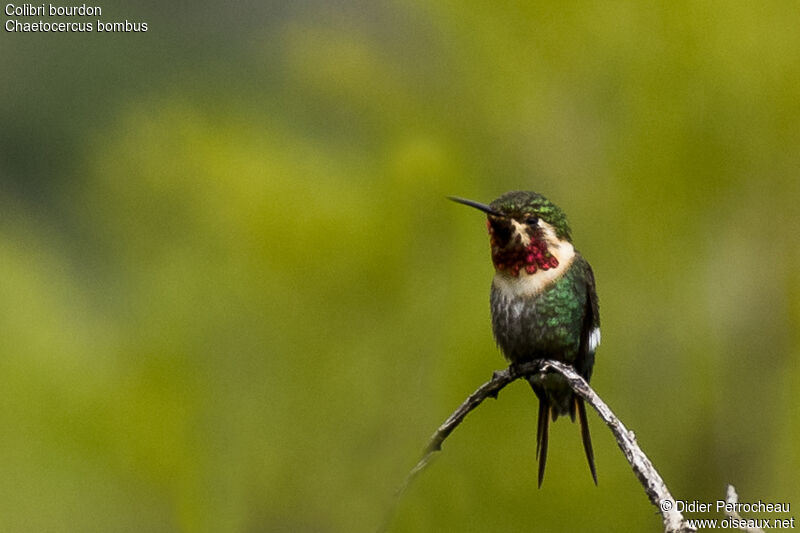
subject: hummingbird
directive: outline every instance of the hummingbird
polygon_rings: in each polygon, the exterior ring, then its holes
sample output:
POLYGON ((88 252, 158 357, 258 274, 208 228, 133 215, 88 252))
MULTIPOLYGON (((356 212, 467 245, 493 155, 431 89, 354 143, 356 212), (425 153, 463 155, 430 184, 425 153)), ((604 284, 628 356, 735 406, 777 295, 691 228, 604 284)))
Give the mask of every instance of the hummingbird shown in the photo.
MULTIPOLYGON (((600 342, 599 311, 593 272, 588 262, 573 246, 571 232, 566 215, 559 207, 538 193, 526 191, 510 191, 487 205, 462 198, 448 197, 454 201, 486 212, 492 259, 495 271, 491 287, 490 300, 493 333, 500 350, 512 366, 538 359, 551 359, 570 365, 588 382, 591 377, 597 348, 600 342)), ((528 380, 539 401, 537 432, 538 484, 540 488, 544 477, 548 446, 549 424, 560 416, 568 415, 574 421, 577 413, 584 449, 593 481, 598 484, 591 441, 583 399, 574 394, 563 376, 554 372, 532 375, 528 380)))

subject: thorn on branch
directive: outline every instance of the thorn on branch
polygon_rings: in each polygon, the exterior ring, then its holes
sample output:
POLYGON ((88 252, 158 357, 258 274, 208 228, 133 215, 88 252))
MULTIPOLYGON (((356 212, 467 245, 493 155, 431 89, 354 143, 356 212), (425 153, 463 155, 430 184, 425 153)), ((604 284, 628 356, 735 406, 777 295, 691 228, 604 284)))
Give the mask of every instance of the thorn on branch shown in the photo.
MULTIPOLYGON (((726 488, 726 503, 730 505, 730 510, 727 506, 725 510, 725 515, 730 518, 737 520, 738 523, 746 523, 735 509, 738 502, 738 495, 733 485, 728 484, 726 488)), ((744 527, 739 528, 748 533, 765 533, 763 529, 758 527, 744 527)))

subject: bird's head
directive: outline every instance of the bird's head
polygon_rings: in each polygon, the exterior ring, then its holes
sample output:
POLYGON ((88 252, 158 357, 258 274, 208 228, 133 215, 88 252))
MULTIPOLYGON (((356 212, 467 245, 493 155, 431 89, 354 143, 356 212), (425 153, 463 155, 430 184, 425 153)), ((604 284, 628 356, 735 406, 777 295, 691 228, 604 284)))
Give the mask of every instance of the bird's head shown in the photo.
POLYGON ((500 196, 488 205, 460 198, 450 197, 453 201, 481 210, 488 215, 487 225, 490 236, 491 253, 495 269, 517 277, 523 272, 531 276, 540 270, 548 270, 558 266, 558 261, 553 252, 565 243, 571 244, 571 235, 566 215, 560 208, 538 193, 526 191, 513 191, 500 196))

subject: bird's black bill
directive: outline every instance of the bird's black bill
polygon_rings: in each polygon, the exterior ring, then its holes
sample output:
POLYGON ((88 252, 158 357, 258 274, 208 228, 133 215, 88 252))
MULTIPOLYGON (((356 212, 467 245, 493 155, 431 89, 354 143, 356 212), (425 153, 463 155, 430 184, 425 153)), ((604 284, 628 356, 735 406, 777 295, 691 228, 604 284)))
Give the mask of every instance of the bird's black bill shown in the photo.
POLYGON ((448 200, 449 199, 455 202, 475 208, 484 212, 491 215, 498 216, 504 216, 498 212, 493 210, 490 206, 477 202, 470 200, 452 196, 448 196, 448 200))

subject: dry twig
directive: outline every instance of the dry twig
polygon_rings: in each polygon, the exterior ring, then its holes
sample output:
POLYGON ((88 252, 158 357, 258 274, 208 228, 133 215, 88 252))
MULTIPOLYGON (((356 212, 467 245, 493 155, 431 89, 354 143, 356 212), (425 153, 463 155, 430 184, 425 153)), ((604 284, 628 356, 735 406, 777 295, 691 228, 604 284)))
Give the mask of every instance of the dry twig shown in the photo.
POLYGON ((569 366, 552 360, 537 360, 514 366, 494 372, 492 379, 482 385, 466 399, 434 433, 424 451, 422 458, 410 472, 395 495, 395 502, 380 531, 385 531, 397 502, 412 481, 430 462, 434 454, 440 450, 444 441, 469 413, 489 397, 496 398, 499 392, 510 383, 520 378, 531 376, 540 372, 555 371, 565 377, 573 391, 593 407, 614 435, 620 448, 623 452, 653 505, 659 509, 666 533, 689 533, 697 530, 688 524, 674 504, 674 500, 663 480, 637 443, 634 433, 628 430, 584 379, 569 366))

